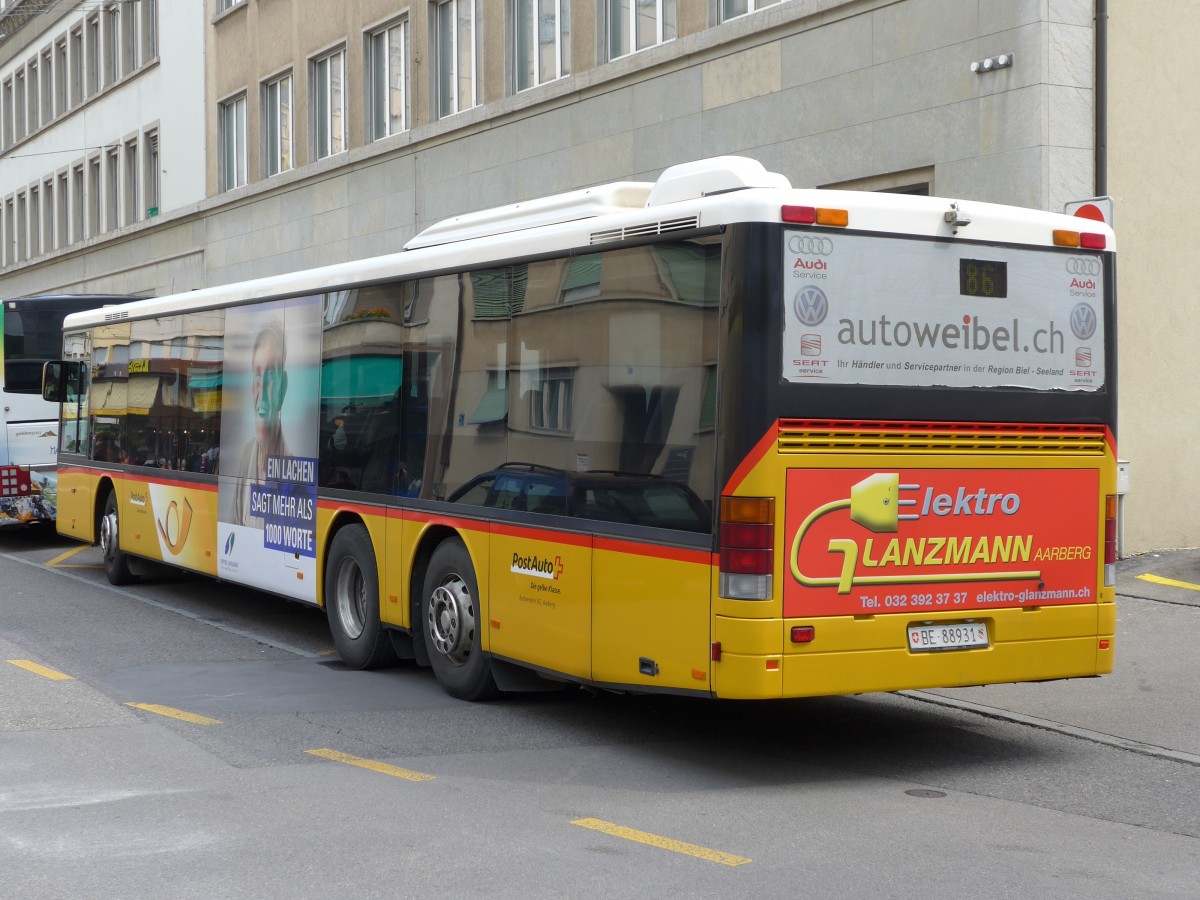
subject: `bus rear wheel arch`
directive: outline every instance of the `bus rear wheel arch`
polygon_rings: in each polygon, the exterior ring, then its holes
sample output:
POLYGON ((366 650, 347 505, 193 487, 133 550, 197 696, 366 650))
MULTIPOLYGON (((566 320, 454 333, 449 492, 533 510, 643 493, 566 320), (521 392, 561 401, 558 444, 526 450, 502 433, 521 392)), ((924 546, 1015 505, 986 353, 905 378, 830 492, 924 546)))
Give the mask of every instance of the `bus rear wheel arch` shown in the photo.
POLYGON ((430 663, 439 682, 450 696, 469 701, 488 699, 499 694, 489 659, 482 650, 481 641, 482 624, 478 584, 469 552, 459 537, 442 540, 433 551, 426 569, 420 600, 419 618, 415 624, 423 637, 430 663))
POLYGON ((375 554, 369 532, 363 524, 355 522, 341 527, 333 536, 326 555, 324 600, 331 633, 337 651, 347 666, 353 669, 371 669, 395 665, 399 659, 381 620, 379 601, 380 593, 375 554))

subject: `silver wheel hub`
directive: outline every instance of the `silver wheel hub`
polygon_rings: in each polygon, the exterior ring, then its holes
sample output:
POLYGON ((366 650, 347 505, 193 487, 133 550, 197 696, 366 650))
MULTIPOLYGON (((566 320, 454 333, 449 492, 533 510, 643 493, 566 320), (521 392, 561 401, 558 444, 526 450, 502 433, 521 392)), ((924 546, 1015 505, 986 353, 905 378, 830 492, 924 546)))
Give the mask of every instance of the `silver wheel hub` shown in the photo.
POLYGON ((476 627, 474 602, 466 583, 457 575, 450 575, 433 591, 428 603, 427 627, 434 649, 454 665, 459 666, 466 664, 472 651, 476 627))
POLYGON ((366 615, 366 582, 358 565, 353 559, 344 559, 337 570, 334 599, 335 611, 340 627, 347 637, 354 639, 360 637, 365 627, 366 615))
POLYGON ((107 559, 111 558, 119 546, 118 539, 118 524, 117 513, 113 511, 102 517, 100 528, 100 544, 103 556, 107 559))

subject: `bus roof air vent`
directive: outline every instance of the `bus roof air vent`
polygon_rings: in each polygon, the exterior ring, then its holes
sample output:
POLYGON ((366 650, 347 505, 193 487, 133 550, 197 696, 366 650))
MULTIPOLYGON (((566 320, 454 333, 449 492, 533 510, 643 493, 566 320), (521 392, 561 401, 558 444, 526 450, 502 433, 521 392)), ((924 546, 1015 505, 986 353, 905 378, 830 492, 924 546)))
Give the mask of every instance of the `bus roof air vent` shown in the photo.
POLYGON ((103 316, 105 321, 115 321, 129 318, 129 311, 118 311, 116 312, 107 313, 103 316))
POLYGON ((759 161, 745 157, 721 156, 668 167, 654 185, 645 204, 649 207, 702 198, 707 195, 751 188, 791 189, 790 181, 783 175, 767 171, 759 161))
POLYGON ((427 228, 407 243, 405 249, 410 250, 501 234, 643 208, 653 185, 645 182, 616 182, 608 184, 470 213, 446 219, 427 228))
POLYGON ((619 227, 590 233, 589 240, 591 245, 658 235, 670 232, 691 230, 699 227, 700 223, 699 216, 693 215, 678 218, 639 224, 634 226, 619 227))

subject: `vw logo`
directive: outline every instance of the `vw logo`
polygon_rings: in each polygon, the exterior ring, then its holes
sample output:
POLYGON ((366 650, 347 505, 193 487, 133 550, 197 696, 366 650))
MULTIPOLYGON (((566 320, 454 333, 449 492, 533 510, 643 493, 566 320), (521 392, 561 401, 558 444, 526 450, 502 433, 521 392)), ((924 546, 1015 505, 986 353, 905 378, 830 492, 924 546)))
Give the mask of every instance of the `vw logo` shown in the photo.
POLYGON ((794 234, 788 238, 788 247, 791 252, 798 255, 827 256, 831 255, 833 251, 833 243, 831 239, 815 235, 806 235, 794 234))
POLYGON ((820 324, 825 318, 828 312, 828 304, 826 296, 820 288, 810 285, 802 288, 797 293, 793 302, 793 309, 799 321, 806 326, 814 327, 820 324))
POLYGON ((1097 327, 1097 317, 1091 306, 1085 303, 1079 303, 1073 308, 1070 318, 1070 325, 1073 333, 1079 340, 1088 340, 1094 335, 1097 327))
POLYGON ((1097 258, 1075 257, 1071 257, 1066 260, 1066 271, 1072 275, 1095 276, 1100 275, 1101 267, 1100 262, 1097 258))

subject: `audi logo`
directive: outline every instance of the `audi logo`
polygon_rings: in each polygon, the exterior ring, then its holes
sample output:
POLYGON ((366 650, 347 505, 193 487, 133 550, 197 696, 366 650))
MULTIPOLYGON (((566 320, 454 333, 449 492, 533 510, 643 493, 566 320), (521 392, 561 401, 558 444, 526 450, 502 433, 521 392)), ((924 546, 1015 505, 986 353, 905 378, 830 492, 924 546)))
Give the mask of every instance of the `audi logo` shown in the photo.
POLYGON ((1101 265, 1099 260, 1095 258, 1085 257, 1071 257, 1066 260, 1066 271, 1071 275, 1095 276, 1099 275, 1101 271, 1101 265))
POLYGON ((791 253, 802 255, 829 256, 833 251, 833 242, 828 238, 811 235, 791 235, 788 241, 788 247, 791 253))

